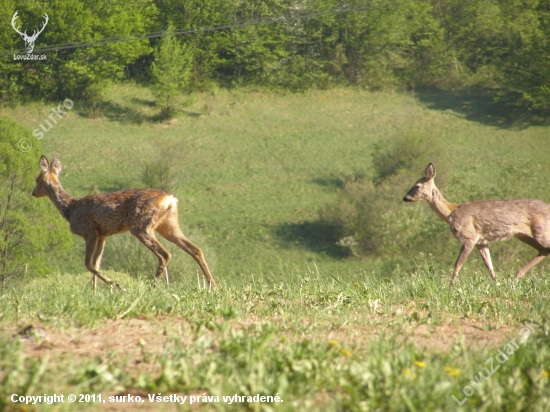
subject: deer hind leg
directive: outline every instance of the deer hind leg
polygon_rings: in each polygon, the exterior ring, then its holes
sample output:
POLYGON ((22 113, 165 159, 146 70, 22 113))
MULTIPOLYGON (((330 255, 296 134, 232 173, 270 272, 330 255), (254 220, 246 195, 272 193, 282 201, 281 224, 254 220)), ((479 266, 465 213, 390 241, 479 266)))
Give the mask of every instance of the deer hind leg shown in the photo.
POLYGON ((178 223, 177 216, 173 214, 165 219, 155 230, 169 241, 175 244, 187 253, 197 262, 209 284, 209 286, 215 289, 218 288, 205 260, 202 250, 195 245, 188 239, 182 233, 178 223))
POLYGON ((536 240, 527 236, 524 235, 520 236, 515 236, 520 240, 538 250, 539 254, 517 272, 515 278, 516 281, 524 275, 528 271, 539 263, 550 254, 550 245, 547 247, 536 240))
POLYGON ((484 244, 477 244, 476 246, 482 257, 485 264, 485 265, 489 271, 492 279, 496 281, 496 278, 493 267, 492 263, 489 249, 487 243, 482 243, 484 244))
POLYGON ((516 274, 515 278, 516 282, 521 277, 528 271, 531 269, 550 254, 550 249, 549 248, 548 250, 541 252, 526 265, 519 270, 516 274))
MULTIPOLYGON (((155 275, 155 280, 158 282, 160 278, 165 271, 167 275, 167 266, 171 256, 170 254, 155 237, 153 232, 149 229, 132 229, 130 232, 144 244, 147 248, 153 252, 158 259, 159 263, 157 271, 155 275)), ((168 281, 168 275, 167 278, 168 281)))
POLYGON ((100 242, 98 236, 95 235, 87 237, 85 240, 86 244, 85 267, 91 272, 94 277, 92 284, 95 294, 97 285, 95 278, 96 276, 108 285, 110 286, 114 284, 115 285, 120 288, 119 284, 104 276, 100 274, 98 270, 94 266, 94 256, 96 256, 96 251, 98 248, 98 243, 100 242))
POLYGON ((453 275, 451 279, 451 286, 455 281, 457 276, 461 268, 465 262, 467 258, 473 249, 475 242, 467 242, 469 243, 464 243, 462 246, 461 251, 455 264, 453 275))

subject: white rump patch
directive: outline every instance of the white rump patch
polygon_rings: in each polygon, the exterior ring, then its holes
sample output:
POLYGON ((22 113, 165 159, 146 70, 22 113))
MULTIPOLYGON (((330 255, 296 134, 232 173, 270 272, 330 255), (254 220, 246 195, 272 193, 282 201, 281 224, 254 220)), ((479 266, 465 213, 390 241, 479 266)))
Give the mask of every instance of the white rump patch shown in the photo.
POLYGON ((161 209, 167 209, 171 207, 173 205, 177 205, 178 199, 176 198, 172 195, 168 195, 159 201, 158 207, 161 209))

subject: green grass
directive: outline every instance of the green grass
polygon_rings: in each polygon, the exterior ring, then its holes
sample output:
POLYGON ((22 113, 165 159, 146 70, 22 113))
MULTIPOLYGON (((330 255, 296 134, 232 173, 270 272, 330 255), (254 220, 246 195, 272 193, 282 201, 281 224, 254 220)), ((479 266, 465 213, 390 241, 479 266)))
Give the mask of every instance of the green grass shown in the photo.
MULTIPOLYGON (((550 369, 547 302, 550 284, 544 277, 535 275, 528 281, 515 285, 506 279, 495 285, 485 276, 464 276, 452 290, 447 287, 447 275, 425 266, 419 268, 411 277, 396 281, 364 275, 360 281, 352 284, 332 277, 318 268, 305 272, 284 270, 285 281, 275 286, 249 278, 243 287, 225 283, 219 292, 209 293, 190 282, 152 288, 149 283, 111 272, 127 287, 127 292, 113 291, 102 285, 97 295, 92 295, 88 275, 55 275, 21 285, 0 297, 0 315, 5 325, 32 325, 46 330, 45 335, 35 336, 35 343, 25 343, 27 353, 47 342, 49 333, 58 328, 100 328, 109 319, 116 321, 120 331, 132 317, 163 325, 166 342, 162 350, 147 345, 155 337, 145 334, 126 343, 126 352, 107 352, 91 357, 72 355, 39 357, 25 356, 19 339, 9 339, 5 332, 0 351, 0 389, 4 400, 13 393, 23 394, 62 393, 116 395, 180 394, 198 396, 257 395, 279 395, 285 402, 274 404, 235 403, 229 410, 375 410, 453 410, 457 407, 451 396, 463 399, 462 390, 486 366, 485 362, 513 338, 517 338, 523 320, 532 320, 539 326, 491 378, 481 384, 463 406, 464 410, 503 410, 516 403, 523 410, 545 410, 550 394, 547 373, 550 369), (457 334, 453 344, 442 351, 417 347, 421 336, 414 332, 425 326, 432 340, 444 338, 441 334, 460 331, 465 321, 475 325, 485 337, 507 325, 513 325, 501 339, 478 345, 457 334), (137 361, 130 356, 138 350, 137 361)), ((83 406, 65 403, 56 405, 57 410, 81 410, 83 406)), ((205 402, 204 410, 216 409, 212 403, 205 402)))
MULTIPOLYGON (((498 282, 494 285, 480 260, 472 255, 453 288, 448 288, 454 256, 432 256, 430 247, 406 269, 381 257, 351 261, 326 235, 327 228, 320 222, 318 210, 335 201, 341 182, 355 175, 370 175, 372 144, 401 135, 430 133, 438 136, 446 149, 436 177, 447 184, 443 189, 449 200, 459 202, 487 196, 533 197, 549 202, 550 147, 547 143, 548 127, 530 125, 512 111, 494 104, 492 91, 424 92, 414 96, 364 92, 348 89, 289 94, 276 94, 258 90, 218 91, 193 96, 193 102, 176 120, 160 122, 150 90, 133 84, 111 88, 101 108, 102 117, 92 118, 80 102, 40 141, 45 155, 60 157, 64 168, 60 180, 70 194, 83 197, 96 184, 103 192, 139 186, 143 165, 159 156, 159 147, 179 142, 176 190, 182 224, 187 234, 203 248, 221 290, 211 293, 196 288, 196 263, 179 251, 169 267, 175 283, 152 288, 154 257, 128 235, 108 240, 103 269, 106 275, 123 283, 126 293, 100 286, 98 295, 91 294, 90 275, 84 273, 82 239, 75 239, 75 251, 46 278, 33 278, 32 273, 10 282, 0 297, 0 408, 19 410, 9 399, 10 394, 81 393, 109 395, 173 393, 191 396, 256 395, 279 395, 285 402, 274 404, 203 404, 201 410, 459 410, 451 395, 463 399, 462 391, 503 344, 518 335, 524 321, 532 320, 541 327, 465 402, 462 410, 549 410, 548 301, 550 294, 547 261, 514 284, 513 273, 524 261, 509 251, 528 249, 514 240, 493 249, 498 282), (123 340, 123 349, 97 350, 92 336, 123 340), (131 334, 133 321, 149 325, 142 335, 131 334), (135 260, 131 275, 121 270, 121 260, 135 260), (62 352, 65 339, 81 352, 62 352)), ((1 111, 33 131, 44 120, 53 104, 39 104, 1 111)), ((67 410, 100 409, 99 405, 66 403, 20 410, 67 410)), ((431 214, 426 205, 403 205, 431 214)), ((187 403, 181 410, 197 410, 187 403)))
MULTIPOLYGON (((500 184, 497 177, 505 167, 529 168, 537 178, 538 186, 529 185, 521 191, 522 182, 510 182, 520 195, 550 201, 546 183, 550 173, 550 147, 547 143, 548 127, 505 128, 500 126, 493 112, 484 113, 483 108, 491 103, 480 98, 477 102, 475 89, 467 97, 449 94, 411 96, 346 90, 316 91, 300 94, 276 94, 258 91, 216 92, 213 98, 208 94, 199 94, 181 116, 171 122, 156 122, 157 111, 150 90, 128 84, 111 89, 102 108, 102 117, 89 119, 81 102, 75 101, 75 108, 40 141, 47 157, 59 156, 63 164, 62 185, 74 196, 86 195, 95 181, 101 191, 109 191, 141 185, 140 176, 144 163, 157 155, 158 147, 168 142, 185 141, 185 148, 178 154, 177 194, 183 224, 201 234, 205 243, 217 256, 216 277, 222 279, 237 279, 252 272, 256 276, 277 276, 281 262, 303 268, 313 261, 339 276, 355 275, 364 270, 381 270, 376 261, 349 261, 334 243, 325 241, 325 228, 318 222, 318 210, 334 200, 340 180, 357 172, 369 175, 371 166, 371 148, 374 142, 409 133, 432 133, 441 138, 445 148, 445 163, 438 165, 439 174, 460 173, 460 185, 476 188, 482 193, 500 184), (475 121, 468 120, 469 110, 476 113, 475 121)), ((52 105, 43 104, 5 112, 32 130, 39 126, 52 105)), ((60 270, 74 271, 82 269, 83 243, 77 238, 78 250, 60 270)), ((453 201, 467 200, 452 197, 456 184, 447 191, 453 201)), ((469 192, 462 190, 459 197, 465 197, 469 192)))
POLYGON ((337 307, 358 309, 358 313, 370 307, 371 301, 378 300, 384 305, 383 313, 390 315, 399 307, 416 301, 419 310, 430 314, 430 322, 438 322, 440 316, 452 315, 501 323, 512 323, 527 319, 544 319, 550 312, 547 304, 550 282, 544 274, 536 271, 522 282, 515 283, 511 273, 494 283, 484 271, 478 270, 469 275, 464 275, 458 285, 449 288, 448 278, 443 270, 436 271, 427 261, 406 278, 390 279, 363 273, 352 284, 312 265, 307 271, 285 267, 281 269, 284 280, 274 286, 250 276, 243 285, 221 282, 220 292, 197 294, 197 280, 193 278, 166 286, 163 282, 154 288, 149 280, 139 280, 122 273, 106 272, 107 276, 117 279, 127 290, 108 293, 109 289, 102 284, 103 292, 97 296, 90 294, 89 275, 56 274, 44 279, 21 282, 11 289, 6 290, 0 301, 0 316, 3 321, 14 321, 39 319, 55 326, 92 326, 105 318, 137 317, 143 314, 155 316, 177 316, 187 320, 203 316, 203 312, 218 313, 229 309, 233 302, 246 301, 248 295, 257 300, 246 313, 259 317, 269 317, 283 309, 276 307, 279 301, 284 303, 284 310, 300 318, 310 315, 310 310, 324 311, 337 301, 337 307))

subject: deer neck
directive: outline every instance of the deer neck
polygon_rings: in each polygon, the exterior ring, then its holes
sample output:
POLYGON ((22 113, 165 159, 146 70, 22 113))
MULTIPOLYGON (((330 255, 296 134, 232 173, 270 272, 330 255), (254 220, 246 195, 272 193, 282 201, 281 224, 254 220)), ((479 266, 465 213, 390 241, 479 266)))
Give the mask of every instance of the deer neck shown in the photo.
POLYGON ((448 223, 450 222, 450 216, 453 211, 457 209, 459 205, 447 201, 437 187, 434 186, 432 193, 432 196, 428 203, 432 210, 436 212, 441 219, 448 223))
POLYGON ((66 220, 69 220, 72 210, 72 205, 75 199, 68 194, 62 187, 59 183, 47 186, 46 189, 48 196, 52 202, 66 220))

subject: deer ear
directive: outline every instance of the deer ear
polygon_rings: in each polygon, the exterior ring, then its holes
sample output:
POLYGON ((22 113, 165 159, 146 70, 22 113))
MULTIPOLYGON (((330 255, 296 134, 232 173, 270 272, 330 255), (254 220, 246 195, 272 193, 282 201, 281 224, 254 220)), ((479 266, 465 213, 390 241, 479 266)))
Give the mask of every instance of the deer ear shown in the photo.
POLYGON ((435 177, 436 173, 436 169, 434 164, 432 163, 430 163, 427 167, 425 171, 425 176, 428 180, 432 180, 435 177))
POLYGON ((53 171, 56 176, 61 172, 62 168, 61 163, 57 157, 54 157, 52 161, 50 166, 50 170, 53 171))
POLYGON ((49 170, 49 163, 47 159, 44 155, 42 155, 39 161, 39 167, 41 172, 44 173, 48 172, 49 170))

